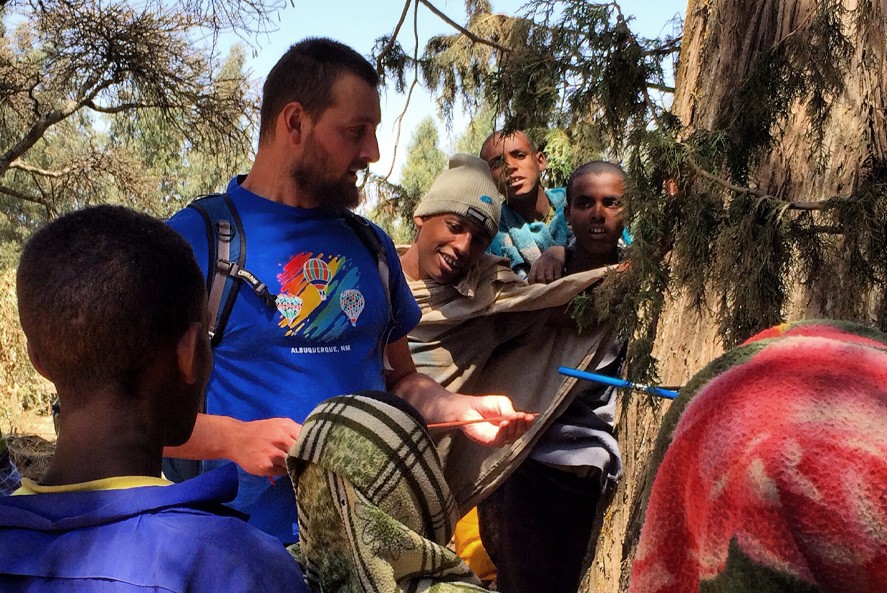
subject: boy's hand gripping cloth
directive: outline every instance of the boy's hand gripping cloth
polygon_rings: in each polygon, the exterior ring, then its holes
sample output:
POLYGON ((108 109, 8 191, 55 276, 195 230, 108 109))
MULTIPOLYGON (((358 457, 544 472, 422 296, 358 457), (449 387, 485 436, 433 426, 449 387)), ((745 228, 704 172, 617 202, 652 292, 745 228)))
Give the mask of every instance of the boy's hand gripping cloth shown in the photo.
POLYGON ((651 493, 630 584, 630 593, 744 592, 748 591, 874 593, 887 591, 887 336, 866 328, 841 322, 807 321, 766 330, 708 365, 687 385, 663 422, 652 472, 661 458, 651 493))
POLYGON ((322 403, 309 415, 286 461, 297 494, 300 541, 297 553, 312 589, 326 593, 389 593, 407 591, 436 593, 481 592, 480 581, 448 546, 457 518, 457 505, 444 480, 436 450, 418 413, 398 397, 376 392, 335 397, 322 403))

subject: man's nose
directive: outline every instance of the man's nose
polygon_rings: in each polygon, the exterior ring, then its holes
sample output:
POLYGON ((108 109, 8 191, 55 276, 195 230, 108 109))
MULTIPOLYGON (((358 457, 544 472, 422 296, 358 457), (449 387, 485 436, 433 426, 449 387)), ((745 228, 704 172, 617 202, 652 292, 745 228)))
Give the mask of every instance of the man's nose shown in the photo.
POLYGON ((380 155, 378 141, 375 132, 366 135, 366 139, 361 148, 361 159, 370 163, 379 161, 380 155))

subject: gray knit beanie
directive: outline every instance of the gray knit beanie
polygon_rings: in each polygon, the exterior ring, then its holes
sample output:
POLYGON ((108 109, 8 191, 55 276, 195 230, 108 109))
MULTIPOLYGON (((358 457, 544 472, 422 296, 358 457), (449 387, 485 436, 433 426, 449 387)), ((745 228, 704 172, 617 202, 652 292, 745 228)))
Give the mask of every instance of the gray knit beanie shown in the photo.
POLYGON ((478 157, 466 154, 457 154, 450 157, 449 168, 440 174, 417 206, 414 215, 420 217, 450 213, 459 215, 476 222, 485 228, 492 238, 497 233, 500 215, 500 200, 497 188, 492 179, 487 163, 478 157))

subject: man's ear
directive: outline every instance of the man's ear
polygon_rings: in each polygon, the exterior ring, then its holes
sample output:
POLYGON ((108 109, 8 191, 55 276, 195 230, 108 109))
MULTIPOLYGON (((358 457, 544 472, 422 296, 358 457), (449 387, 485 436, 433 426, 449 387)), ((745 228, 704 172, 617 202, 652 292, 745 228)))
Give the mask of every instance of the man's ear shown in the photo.
POLYGON ((415 215, 413 219, 414 221, 415 226, 416 224, 417 229, 421 229, 422 225, 424 224, 424 220, 423 217, 416 216, 415 215))
POLYGON ((290 142, 294 144, 300 144, 302 141, 308 117, 307 113, 299 102, 292 102, 285 106, 278 117, 278 125, 279 131, 285 133, 290 142))
POLYGON ((200 362, 199 358, 201 354, 199 350, 202 346, 202 341, 203 337, 201 333, 206 331, 202 323, 196 322, 191 322, 184 334, 178 340, 176 350, 178 367, 182 378, 186 384, 193 384, 200 380, 200 362))
POLYGON ((33 366, 41 376, 51 381, 53 380, 49 375, 38 354, 29 339, 27 342, 27 350, 28 356, 33 366))
POLYGON ((541 172, 547 168, 547 156, 542 150, 538 150, 536 153, 537 163, 541 172))

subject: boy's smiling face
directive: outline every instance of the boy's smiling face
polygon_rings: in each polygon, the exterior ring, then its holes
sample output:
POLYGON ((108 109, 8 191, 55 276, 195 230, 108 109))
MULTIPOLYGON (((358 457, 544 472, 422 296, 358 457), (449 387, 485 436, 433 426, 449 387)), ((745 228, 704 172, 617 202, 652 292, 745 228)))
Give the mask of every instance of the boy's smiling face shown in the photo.
POLYGON ((570 190, 570 200, 565 209, 565 214, 575 236, 578 247, 590 254, 605 255, 615 250, 623 229, 622 200, 624 189, 623 179, 618 175, 611 173, 595 174, 589 173, 575 179, 570 190))
POLYGON ((477 263, 492 240, 486 229, 477 223, 465 217, 451 213, 424 217, 417 217, 413 220, 419 229, 416 245, 418 252, 418 270, 420 279, 432 279, 441 284, 450 284, 459 280, 471 266, 477 263))

